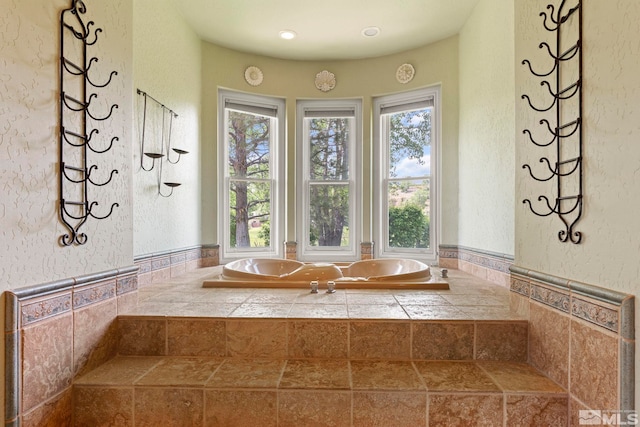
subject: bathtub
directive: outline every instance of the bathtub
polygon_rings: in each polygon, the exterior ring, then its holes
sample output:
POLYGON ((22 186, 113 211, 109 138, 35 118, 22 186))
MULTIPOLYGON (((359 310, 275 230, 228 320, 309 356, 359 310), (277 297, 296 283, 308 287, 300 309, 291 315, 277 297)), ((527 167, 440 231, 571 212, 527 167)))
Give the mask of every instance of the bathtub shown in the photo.
POLYGON ((306 263, 293 260, 257 258, 247 258, 231 262, 223 266, 222 273, 212 278, 204 280, 203 287, 229 287, 308 288, 311 281, 319 281, 321 288, 328 281, 335 281, 337 289, 379 289, 384 288, 427 289, 449 289, 448 283, 431 275, 430 267, 421 262, 410 259, 377 259, 357 261, 352 263, 306 263))

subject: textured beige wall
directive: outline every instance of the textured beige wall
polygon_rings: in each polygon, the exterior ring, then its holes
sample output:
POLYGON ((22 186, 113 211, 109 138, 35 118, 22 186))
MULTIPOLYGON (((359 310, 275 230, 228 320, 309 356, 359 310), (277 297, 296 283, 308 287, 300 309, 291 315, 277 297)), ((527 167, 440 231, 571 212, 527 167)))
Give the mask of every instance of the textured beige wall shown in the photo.
POLYGON ((99 94, 98 103, 94 103, 94 115, 102 116, 108 102, 120 105, 109 120, 97 123, 100 133, 93 141, 97 147, 105 147, 113 136, 120 137, 111 150, 103 154, 89 154, 88 164, 97 164, 100 168, 91 176, 98 182, 105 180, 112 168, 118 170, 111 183, 103 187, 89 186, 89 199, 100 203, 95 209, 97 215, 107 214, 112 202, 120 204, 109 218, 103 220, 89 219, 81 229, 89 238, 84 246, 60 247, 58 237, 67 231, 58 218, 59 82, 59 17, 62 10, 69 7, 70 1, 27 0, 19 2, 2 1, 0 9, 1 40, 0 45, 0 163, 0 291, 33 285, 43 282, 130 265, 132 260, 131 182, 132 48, 132 13, 130 0, 89 3, 87 16, 103 29, 96 44, 88 48, 88 55, 98 57, 91 70, 94 80, 102 83, 113 69, 119 73, 107 88, 93 91, 99 94))
MULTIPOLYGON (((113 69, 119 73, 106 89, 98 90, 100 103, 94 103, 94 114, 101 116, 107 103, 117 103, 119 107, 109 120, 98 123, 100 134, 94 141, 97 147, 104 147, 114 135, 120 138, 106 154, 90 154, 89 163, 100 166, 93 176, 96 181, 104 181, 112 168, 119 171, 110 184, 89 190, 89 199, 100 202, 95 214, 104 215, 114 201, 120 205, 107 220, 89 219, 81 229, 89 238, 84 246, 61 247, 57 240, 66 230, 58 218, 59 94, 59 18, 62 10, 70 7, 71 1, 55 0, 48 1, 36 0, 12 1, 0 0, 0 292, 64 278, 82 275, 133 264, 131 207, 132 71, 132 0, 115 0, 107 2, 89 2, 87 17, 103 29, 96 44, 88 49, 88 54, 100 58, 92 67, 92 76, 96 82, 104 82, 113 69)), ((0 306, 1 317, 4 322, 4 294, 0 306)), ((4 356, 4 340, 0 340, 0 355, 4 356)), ((4 404, 0 409, 4 421, 4 404)), ((0 397, 4 403, 3 386, 0 397)))
POLYGON ((460 109, 459 174, 460 178, 459 201, 459 245, 511 255, 514 253, 514 212, 515 104, 513 25, 513 0, 480 0, 460 34, 460 109))
MULTIPOLYGON (((541 152, 525 140, 522 129, 537 126, 539 118, 523 101, 516 102, 516 224, 515 263, 520 266, 636 295, 640 292, 640 264, 637 257, 640 252, 640 223, 638 216, 640 193, 640 145, 638 139, 640 128, 640 36, 637 23, 640 19, 640 4, 637 0, 583 1, 583 9, 584 151, 584 214, 576 229, 583 234, 582 244, 561 243, 557 236, 562 224, 557 216, 542 218, 534 216, 520 201, 526 198, 536 199, 539 194, 552 194, 552 188, 536 184, 520 166, 525 163, 538 163, 541 152)), ((538 45, 546 36, 539 13, 545 9, 548 0, 515 2, 516 54, 516 94, 539 92, 539 81, 530 78, 528 70, 519 64, 522 59, 540 60, 538 45)), ((636 390, 640 390, 640 366, 636 361, 636 390)), ((636 304, 636 331, 640 330, 640 315, 636 304)), ((640 401, 636 392, 636 407, 640 409, 640 401)))
POLYGON ((203 182, 203 243, 218 243, 215 226, 216 210, 216 140, 217 88, 222 87, 235 90, 276 96, 286 98, 288 127, 287 143, 288 151, 288 183, 287 240, 295 240, 295 171, 294 167, 295 151, 295 99, 362 98, 364 115, 363 128, 363 181, 364 185, 363 204, 362 239, 368 242, 371 238, 371 108, 373 96, 400 92, 437 84, 442 85, 442 168, 444 175, 442 182, 442 240, 447 243, 455 243, 457 238, 458 76, 458 40, 456 36, 425 47, 379 58, 347 61, 296 61, 277 59, 241 53, 203 42, 202 130, 203 182), (315 74, 326 69, 335 74, 337 82, 335 89, 327 93, 317 90, 314 84, 315 74), (264 83, 257 87, 251 86, 244 81, 244 70, 251 65, 258 66, 264 72, 264 83), (416 71, 415 77, 409 84, 399 84, 395 78, 396 69, 405 62, 413 64, 416 71))
MULTIPOLYGON (((134 85, 179 115, 172 122, 171 147, 186 150, 188 154, 182 156, 177 164, 169 164, 164 160, 162 170, 162 182, 181 182, 168 199, 158 194, 158 166, 149 172, 140 169, 142 119, 144 97, 135 94, 134 103, 134 136, 132 140, 134 189, 133 222, 134 255, 141 255, 193 246, 200 244, 200 72, 200 40, 181 18, 172 0, 135 0, 134 5, 134 85)), ((161 111, 156 103, 148 100, 145 133, 145 152, 167 151, 161 147, 162 133, 161 111)), ((144 164, 147 169, 151 167, 151 159, 144 157, 144 164)), ((171 190, 163 185, 162 192, 166 196, 171 190)), ((176 161, 178 155, 171 153, 171 161, 176 161)), ((164 136, 168 139, 168 125, 164 136)))

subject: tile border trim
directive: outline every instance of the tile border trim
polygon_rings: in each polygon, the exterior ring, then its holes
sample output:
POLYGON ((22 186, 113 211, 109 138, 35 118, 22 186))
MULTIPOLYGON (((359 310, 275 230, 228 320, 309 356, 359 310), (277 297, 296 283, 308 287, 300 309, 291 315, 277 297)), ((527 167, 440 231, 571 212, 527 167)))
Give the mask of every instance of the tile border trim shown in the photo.
MULTIPOLYGON (((215 244, 204 244, 202 245, 192 246, 183 248, 138 255, 134 256, 134 265, 139 268, 138 273, 139 276, 156 272, 164 271, 168 271, 174 268, 183 268, 195 262, 199 268, 219 265, 219 245, 215 244)), ((141 285, 148 284, 147 280, 140 280, 141 285)))
POLYGON ((479 249, 456 245, 440 245, 438 249, 438 257, 441 259, 454 259, 463 261, 502 273, 509 274, 509 269, 514 260, 513 256, 506 254, 479 249))
POLYGON ((609 304, 616 306, 624 306, 623 302, 634 296, 597 286, 562 278, 549 274, 536 271, 513 265, 509 269, 512 275, 517 275, 521 281, 530 283, 532 279, 546 286, 553 287, 566 292, 577 294, 609 304))
POLYGON ((609 332, 617 333, 619 345, 619 386, 620 410, 635 410, 635 299, 633 295, 627 294, 597 286, 567 279, 513 265, 509 268, 511 272, 510 291, 516 294, 522 295, 532 301, 538 302, 609 332), (560 296, 562 302, 560 306, 553 298, 541 298, 541 290, 545 290, 548 295, 560 296), (564 305, 568 299, 569 307, 564 305))

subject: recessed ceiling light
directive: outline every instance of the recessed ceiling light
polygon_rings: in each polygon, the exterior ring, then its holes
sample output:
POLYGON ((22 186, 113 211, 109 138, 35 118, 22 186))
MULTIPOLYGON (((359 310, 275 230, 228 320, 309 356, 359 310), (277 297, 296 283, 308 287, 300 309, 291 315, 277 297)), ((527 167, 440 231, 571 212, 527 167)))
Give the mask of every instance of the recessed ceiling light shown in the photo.
POLYGON ((284 31, 280 31, 279 34, 281 38, 286 40, 290 40, 295 38, 297 34, 294 31, 290 30, 282 30, 284 31))
POLYGON ((380 32, 380 30, 378 27, 372 26, 371 27, 367 27, 362 30, 362 35, 366 37, 373 37, 377 36, 380 32))

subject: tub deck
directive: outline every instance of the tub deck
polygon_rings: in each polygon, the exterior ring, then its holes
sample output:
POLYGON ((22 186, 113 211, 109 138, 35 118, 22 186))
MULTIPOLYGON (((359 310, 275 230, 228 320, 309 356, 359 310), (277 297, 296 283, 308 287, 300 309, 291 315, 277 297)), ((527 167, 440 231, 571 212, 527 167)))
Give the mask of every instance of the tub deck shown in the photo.
MULTIPOLYGON (((436 276, 432 276, 429 281, 395 281, 391 280, 377 281, 341 280, 335 280, 336 286, 336 290, 347 289, 382 289, 429 290, 449 290, 449 283, 445 280, 436 276)), ((205 288, 259 288, 282 289, 309 289, 309 281, 284 281, 266 280, 262 281, 252 280, 234 280, 226 278, 221 274, 218 274, 213 277, 205 279, 202 285, 205 288)), ((320 282, 319 292, 326 292, 326 283, 320 282)))

